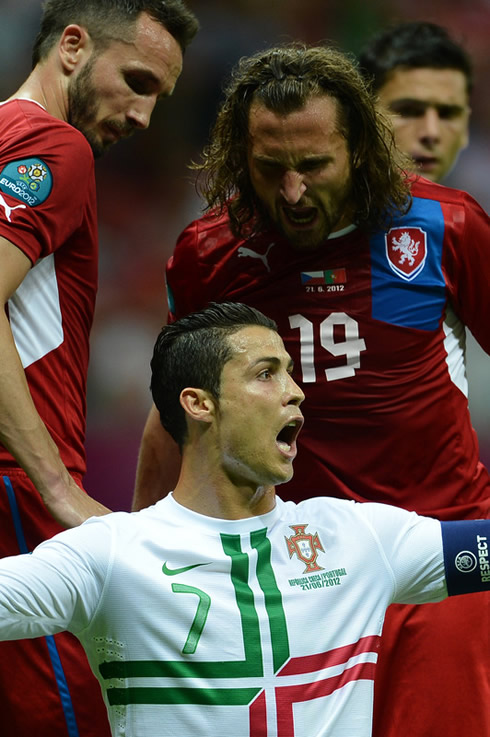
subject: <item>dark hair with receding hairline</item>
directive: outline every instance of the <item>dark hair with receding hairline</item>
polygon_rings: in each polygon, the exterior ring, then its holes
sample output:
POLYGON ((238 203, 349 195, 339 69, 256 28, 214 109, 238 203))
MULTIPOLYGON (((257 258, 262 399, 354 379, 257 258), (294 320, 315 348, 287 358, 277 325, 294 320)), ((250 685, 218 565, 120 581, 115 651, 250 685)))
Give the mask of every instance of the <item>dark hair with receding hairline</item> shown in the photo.
POLYGON ((327 95, 338 102, 338 130, 346 139, 350 158, 352 181, 352 200, 355 210, 355 221, 358 226, 370 230, 387 225, 394 216, 405 212, 410 206, 409 186, 404 170, 409 160, 396 149, 390 120, 378 108, 354 62, 348 55, 328 46, 309 47, 300 43, 292 43, 266 50, 240 60, 233 71, 208 144, 203 151, 202 163, 192 165, 199 173, 197 184, 210 209, 228 210, 232 231, 239 237, 254 235, 268 226, 267 216, 261 213, 261 204, 253 189, 248 170, 249 113, 251 105, 255 100, 274 112, 285 114, 300 110, 312 96, 327 95))
POLYGON ((184 52, 199 30, 199 24, 193 12, 187 8, 182 0, 45 0, 40 30, 34 44, 32 55, 32 68, 46 57, 61 36, 65 28, 71 24, 78 24, 86 29, 97 48, 102 48, 113 40, 129 40, 132 27, 140 14, 145 12, 154 20, 159 23, 173 36, 184 52))
POLYGON ((442 69, 454 69, 462 72, 465 77, 468 96, 470 95, 473 85, 473 66, 471 58, 467 51, 450 36, 445 27, 429 22, 415 21, 395 24, 388 27, 372 37, 358 55, 360 71, 372 85, 376 92, 386 83, 391 72, 398 68, 409 69, 423 68, 442 69))
POLYGON ((256 309, 241 303, 228 302, 218 303, 211 302, 204 310, 192 313, 163 328, 157 338, 151 362, 152 373, 150 386, 154 403, 159 412, 162 424, 182 450, 187 434, 187 426, 185 412, 180 403, 180 394, 185 387, 199 388, 209 392, 215 399, 219 399, 222 373, 224 364, 233 357, 233 350, 228 340, 229 336, 246 327, 261 326, 277 332, 277 326, 275 322, 256 309))

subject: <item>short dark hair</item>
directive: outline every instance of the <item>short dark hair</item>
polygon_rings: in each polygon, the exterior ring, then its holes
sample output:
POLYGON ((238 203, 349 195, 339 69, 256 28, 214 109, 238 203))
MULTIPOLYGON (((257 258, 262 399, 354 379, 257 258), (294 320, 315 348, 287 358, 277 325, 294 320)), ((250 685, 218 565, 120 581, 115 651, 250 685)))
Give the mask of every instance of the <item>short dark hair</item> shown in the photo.
POLYGON ((182 0, 46 0, 43 7, 43 15, 40 29, 34 44, 32 55, 32 68, 48 54, 67 26, 73 23, 83 26, 97 45, 102 46, 112 40, 126 37, 129 30, 141 13, 146 12, 153 19, 162 25, 178 42, 183 53, 191 42, 199 29, 199 24, 193 12, 187 8, 182 0))
POLYGON ((261 326, 277 332, 277 326, 275 322, 256 309, 241 303, 228 302, 218 303, 212 302, 204 310, 192 313, 163 328, 157 338, 151 362, 151 382, 150 386, 154 402, 160 414, 161 423, 181 448, 185 442, 187 431, 185 412, 180 404, 180 394, 185 387, 201 388, 209 392, 215 399, 219 399, 222 372, 224 364, 234 355, 227 337, 246 327, 261 326))
POLYGON ((468 95, 472 92, 473 80, 473 66, 471 58, 467 51, 451 37, 444 27, 434 23, 413 21, 395 24, 388 27, 372 37, 358 55, 360 71, 372 85, 375 92, 386 83, 389 74, 396 68, 401 67, 408 69, 419 68, 452 69, 461 71, 465 75, 468 95))
POLYGON ((410 205, 409 188, 400 163, 408 164, 397 150, 394 142, 391 124, 377 106, 354 62, 348 55, 328 46, 310 47, 301 43, 290 43, 263 51, 240 60, 234 69, 213 129, 209 145, 204 148, 202 162, 193 166, 205 177, 198 181, 198 188, 206 200, 209 208, 227 209, 232 231, 239 236, 251 236, 267 227, 267 217, 261 216, 261 207, 250 179, 247 155, 249 136, 249 111, 254 100, 280 115, 299 110, 314 96, 328 95, 338 103, 338 129, 347 141, 352 172, 352 200, 356 207, 355 222, 366 229, 374 229, 389 222, 392 216, 406 211, 410 205))

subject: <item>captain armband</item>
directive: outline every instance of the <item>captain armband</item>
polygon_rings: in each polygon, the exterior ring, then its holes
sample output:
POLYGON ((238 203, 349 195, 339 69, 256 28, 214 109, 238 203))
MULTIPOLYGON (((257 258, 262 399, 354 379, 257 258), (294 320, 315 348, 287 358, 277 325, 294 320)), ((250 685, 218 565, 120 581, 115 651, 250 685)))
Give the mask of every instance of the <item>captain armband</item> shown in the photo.
POLYGON ((449 596, 453 595, 490 590, 490 519, 472 520, 441 522, 445 571, 448 591, 449 596))

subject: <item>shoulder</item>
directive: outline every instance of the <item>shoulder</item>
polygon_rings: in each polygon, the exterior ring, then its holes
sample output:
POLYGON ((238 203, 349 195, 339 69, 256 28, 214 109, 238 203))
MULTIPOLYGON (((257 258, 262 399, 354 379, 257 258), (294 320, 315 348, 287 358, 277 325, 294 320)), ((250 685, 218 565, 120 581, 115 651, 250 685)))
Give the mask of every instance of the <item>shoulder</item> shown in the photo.
POLYGON ((190 278, 202 284, 208 280, 210 275, 214 278, 217 273, 221 274, 224 263, 228 262, 236 250, 237 246, 241 241, 237 240, 231 231, 227 214, 223 213, 210 212, 188 224, 179 236, 173 253, 167 263, 167 280, 175 286, 182 280, 186 284, 190 278))
POLYGON ((182 250, 191 248, 200 252, 206 253, 222 246, 229 247, 234 244, 237 240, 231 231, 228 216, 226 212, 221 213, 212 211, 189 223, 179 236, 177 243, 176 249, 182 250))
POLYGON ((60 532, 49 540, 42 543, 40 549, 51 545, 60 546, 65 550, 71 550, 77 557, 95 562, 101 566, 106 566, 114 556, 118 555, 134 546, 135 542, 148 535, 147 527, 149 523, 148 516, 127 512, 118 511, 106 515, 89 518, 79 526, 60 532))
MULTIPOLYGON (((297 503, 280 501, 281 507, 281 515, 283 519, 303 517, 311 519, 313 523, 327 521, 329 525, 335 524, 337 526, 351 525, 348 529, 352 530, 352 526, 370 528, 374 531, 379 532, 385 528, 389 530, 395 528, 400 529, 410 527, 430 518, 421 517, 415 513, 392 505, 372 502, 358 502, 330 497, 314 497, 297 503)), ((434 519, 429 521, 434 524, 434 519)))
POLYGON ((430 181, 422 177, 415 177, 411 186, 411 191, 414 198, 430 200, 438 202, 443 206, 457 206, 472 209, 481 209, 477 201, 468 192, 430 181))
POLYGON ((422 231, 432 244, 437 246, 435 253, 445 259, 452 258, 453 251, 460 248, 459 242, 464 239, 473 250, 475 237, 481 238, 488 237, 489 218, 483 209, 469 193, 432 182, 421 177, 413 177, 411 184, 412 201, 409 210, 402 216, 394 220, 388 233, 392 233, 400 229, 416 228, 422 231))
POLYGON ((0 106, 0 160, 5 160, 7 156, 11 161, 15 156, 28 155, 44 159, 49 163, 53 164, 60 160, 65 161, 67 166, 76 167, 83 163, 93 169, 93 154, 89 144, 84 135, 70 124, 53 116, 36 103, 28 100, 21 100, 10 101, 0 106))
MULTIPOLYGON (((186 254, 192 252, 193 259, 197 257, 201 262, 217 263, 216 258, 226 264, 237 256, 252 255, 257 256, 265 252, 283 237, 271 229, 266 229, 250 238, 235 236, 231 230, 229 217, 227 212, 210 211, 201 217, 191 222, 180 234, 173 256, 169 262, 170 268, 186 254)), ((287 243, 281 241, 285 248, 289 247, 287 243)))
POLYGON ((364 525, 362 510, 364 505, 351 500, 339 499, 333 497, 320 496, 307 499, 297 503, 290 501, 277 500, 283 521, 301 518, 311 520, 312 526, 316 524, 330 528, 336 527, 352 530, 352 525, 364 525))

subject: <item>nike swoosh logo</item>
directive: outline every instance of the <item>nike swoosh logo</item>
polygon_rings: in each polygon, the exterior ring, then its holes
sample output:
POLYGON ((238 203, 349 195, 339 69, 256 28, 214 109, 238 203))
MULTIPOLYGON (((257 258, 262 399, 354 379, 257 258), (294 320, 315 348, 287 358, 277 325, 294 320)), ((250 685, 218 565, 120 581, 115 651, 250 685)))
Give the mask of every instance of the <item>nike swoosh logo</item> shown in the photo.
POLYGON ((208 565, 209 563, 194 564, 187 566, 174 569, 168 568, 166 561, 162 567, 162 571, 165 575, 170 576, 178 575, 203 565, 208 565))

